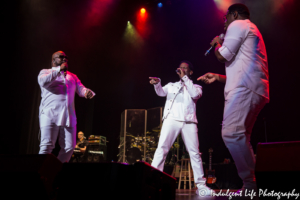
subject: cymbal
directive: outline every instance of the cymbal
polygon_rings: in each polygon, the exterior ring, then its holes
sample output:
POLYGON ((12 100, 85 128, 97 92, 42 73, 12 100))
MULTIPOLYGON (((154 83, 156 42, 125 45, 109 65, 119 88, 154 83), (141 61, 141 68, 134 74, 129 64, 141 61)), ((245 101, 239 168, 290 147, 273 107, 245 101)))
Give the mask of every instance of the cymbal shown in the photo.
POLYGON ((162 130, 160 129, 154 129, 151 131, 156 132, 160 132, 162 130))
POLYGON ((148 151, 146 152, 151 152, 156 151, 156 148, 148 148, 148 151))
POLYGON ((180 146, 176 141, 173 146, 174 146, 174 148, 178 149, 180 146))
POLYGON ((132 135, 133 134, 127 133, 126 132, 126 136, 132 137, 136 137, 132 135))
POLYGON ((143 137, 141 136, 137 137, 134 138, 137 140, 143 140, 143 137))
POLYGON ((160 132, 161 131, 161 127, 159 126, 154 128, 151 130, 155 132, 160 132))

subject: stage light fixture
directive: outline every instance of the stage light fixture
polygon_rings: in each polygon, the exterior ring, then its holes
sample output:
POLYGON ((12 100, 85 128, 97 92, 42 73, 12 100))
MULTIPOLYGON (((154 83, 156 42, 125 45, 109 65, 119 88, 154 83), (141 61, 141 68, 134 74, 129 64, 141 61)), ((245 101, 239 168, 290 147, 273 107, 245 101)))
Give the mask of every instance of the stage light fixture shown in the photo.
POLYGON ((160 8, 164 5, 161 3, 162 2, 158 3, 158 7, 160 8))
POLYGON ((143 14, 147 11, 145 10, 147 9, 143 8, 139 11, 143 14))

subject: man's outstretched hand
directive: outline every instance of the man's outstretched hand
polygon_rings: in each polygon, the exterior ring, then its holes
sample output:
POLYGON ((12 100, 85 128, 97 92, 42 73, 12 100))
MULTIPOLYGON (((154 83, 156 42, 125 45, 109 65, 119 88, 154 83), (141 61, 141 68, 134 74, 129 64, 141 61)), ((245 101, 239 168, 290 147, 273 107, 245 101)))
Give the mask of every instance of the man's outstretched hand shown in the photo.
POLYGON ((149 77, 150 80, 151 78, 150 83, 151 84, 153 84, 151 85, 156 84, 160 82, 160 79, 155 77, 149 77))
POLYGON ((217 79, 218 74, 211 73, 207 73, 197 79, 198 81, 200 80, 207 84, 210 84, 216 81, 217 79))
POLYGON ((92 99, 94 95, 93 94, 90 90, 87 90, 85 94, 85 98, 88 99, 92 99))

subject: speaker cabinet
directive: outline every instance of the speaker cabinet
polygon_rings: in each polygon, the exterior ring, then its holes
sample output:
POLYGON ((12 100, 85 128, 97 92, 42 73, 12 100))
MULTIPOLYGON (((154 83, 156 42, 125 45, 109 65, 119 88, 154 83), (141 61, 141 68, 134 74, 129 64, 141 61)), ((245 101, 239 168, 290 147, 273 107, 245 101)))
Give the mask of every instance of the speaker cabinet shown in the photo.
POLYGON ((129 165, 120 163, 64 163, 62 171, 59 180, 57 200, 61 200, 70 199, 74 200, 91 199, 120 199, 143 200, 153 199, 158 200, 175 200, 176 184, 176 179, 152 167, 148 164, 144 162, 138 162, 133 165, 129 165))
MULTIPOLYGON (((299 193, 299 186, 298 186, 300 178, 300 161, 299 157, 300 153, 300 141, 293 142, 287 142, 265 143, 259 143, 257 146, 257 153, 256 166, 255 171, 257 184, 259 191, 259 199, 272 199, 276 198, 271 193, 284 193, 288 194, 289 192, 292 193, 295 189, 294 193, 299 193)), ((296 196, 290 198, 294 199, 296 196)))
POLYGON ((1 181, 2 183, 0 189, 2 196, 4 193, 7 197, 1 196, 5 199, 36 199, 47 200, 52 199, 55 195, 55 180, 56 176, 62 168, 62 164, 52 153, 47 155, 0 155, 1 165, 0 163, 1 181))
POLYGON ((89 162, 102 162, 106 161, 107 151, 107 147, 106 145, 94 144, 89 144, 86 149, 87 153, 86 160, 84 161, 89 162))

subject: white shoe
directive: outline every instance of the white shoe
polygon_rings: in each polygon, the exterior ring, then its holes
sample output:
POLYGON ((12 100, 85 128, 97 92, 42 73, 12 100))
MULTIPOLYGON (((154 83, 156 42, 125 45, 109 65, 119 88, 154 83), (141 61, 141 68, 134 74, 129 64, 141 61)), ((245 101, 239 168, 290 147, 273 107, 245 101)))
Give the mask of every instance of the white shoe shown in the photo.
POLYGON ((197 187, 196 194, 199 196, 203 196, 201 197, 208 196, 213 196, 213 194, 215 194, 214 190, 211 189, 205 185, 198 184, 197 187))

